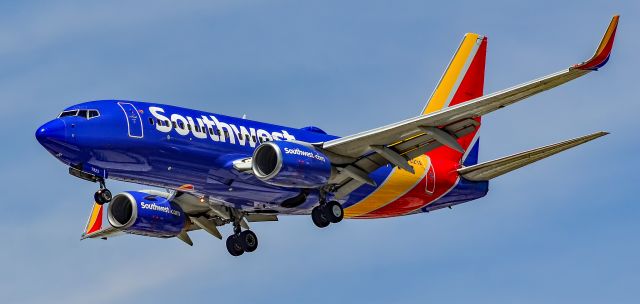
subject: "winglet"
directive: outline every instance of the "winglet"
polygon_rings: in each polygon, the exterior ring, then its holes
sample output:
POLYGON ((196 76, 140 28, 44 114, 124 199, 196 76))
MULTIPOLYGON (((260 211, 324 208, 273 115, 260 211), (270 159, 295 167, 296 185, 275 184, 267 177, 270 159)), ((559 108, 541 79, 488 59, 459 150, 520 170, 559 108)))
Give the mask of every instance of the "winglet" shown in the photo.
POLYGON ((84 235, 89 235, 100 230, 102 226, 103 206, 99 204, 95 203, 94 204, 94 205, 86 227, 84 235))
POLYGON ((573 69, 588 70, 596 70, 605 65, 609 59, 612 49, 617 28, 619 19, 619 15, 614 15, 603 37, 601 42, 594 55, 590 59, 585 62, 576 65, 572 67, 573 69))

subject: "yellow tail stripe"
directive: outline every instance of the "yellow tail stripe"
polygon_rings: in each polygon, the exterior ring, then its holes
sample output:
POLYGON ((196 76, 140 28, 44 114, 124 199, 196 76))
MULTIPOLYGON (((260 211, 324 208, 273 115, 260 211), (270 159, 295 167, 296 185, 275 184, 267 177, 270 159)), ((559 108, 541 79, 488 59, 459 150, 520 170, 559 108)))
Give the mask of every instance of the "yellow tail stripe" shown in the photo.
POLYGON ((365 198, 361 201, 345 209, 345 217, 349 218, 363 215, 376 210, 390 203, 407 192, 414 188, 417 183, 424 177, 425 172, 425 168, 428 168, 428 158, 424 154, 409 162, 414 168, 416 174, 412 174, 406 171, 394 168, 385 182, 370 195, 365 198))
POLYGON ((451 92, 464 68, 468 58, 473 50, 479 35, 472 33, 465 34, 465 36, 438 85, 431 97, 423 113, 424 114, 432 113, 442 109, 450 97, 451 92))

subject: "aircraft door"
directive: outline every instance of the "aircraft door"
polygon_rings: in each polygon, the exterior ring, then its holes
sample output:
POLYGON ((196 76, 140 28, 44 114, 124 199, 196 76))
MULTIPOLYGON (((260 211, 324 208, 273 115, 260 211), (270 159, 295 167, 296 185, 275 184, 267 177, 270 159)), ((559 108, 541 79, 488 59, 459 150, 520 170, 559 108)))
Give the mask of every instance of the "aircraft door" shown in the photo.
POLYGON ((425 190, 426 194, 431 195, 435 192, 436 183, 435 176, 435 172, 433 164, 430 158, 429 157, 428 167, 426 175, 426 183, 425 190))
POLYGON ((122 109, 125 115, 127 123, 128 129, 128 133, 129 137, 136 138, 143 138, 143 130, 142 119, 139 112, 133 104, 122 102, 117 103, 122 109))

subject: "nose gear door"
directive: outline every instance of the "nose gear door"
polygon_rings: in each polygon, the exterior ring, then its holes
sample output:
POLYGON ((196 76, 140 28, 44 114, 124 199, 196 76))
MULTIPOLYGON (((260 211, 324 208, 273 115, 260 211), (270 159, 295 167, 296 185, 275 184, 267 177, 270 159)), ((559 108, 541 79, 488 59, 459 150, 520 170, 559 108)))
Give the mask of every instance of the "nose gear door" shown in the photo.
POLYGON ((133 104, 129 103, 122 102, 118 102, 118 104, 122 109, 125 115, 127 123, 128 129, 128 133, 129 137, 136 138, 143 138, 143 128, 141 116, 136 108, 133 104))

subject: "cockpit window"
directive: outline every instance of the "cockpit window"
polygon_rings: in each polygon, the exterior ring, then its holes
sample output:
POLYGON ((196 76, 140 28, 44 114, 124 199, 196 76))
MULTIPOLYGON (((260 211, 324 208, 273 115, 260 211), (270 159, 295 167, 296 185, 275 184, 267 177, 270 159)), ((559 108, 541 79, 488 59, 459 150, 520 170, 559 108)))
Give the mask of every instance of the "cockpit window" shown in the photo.
POLYGON ((94 118, 100 116, 100 114, 98 110, 70 110, 66 111, 63 111, 58 117, 58 118, 71 116, 75 116, 84 118, 89 119, 94 118))
POLYGON ((90 110, 89 109, 87 118, 89 119, 100 116, 100 113, 96 110, 90 110))
POLYGON ((77 114, 78 110, 68 110, 70 111, 65 111, 60 114, 59 117, 59 118, 62 117, 73 116, 77 116, 77 114))

